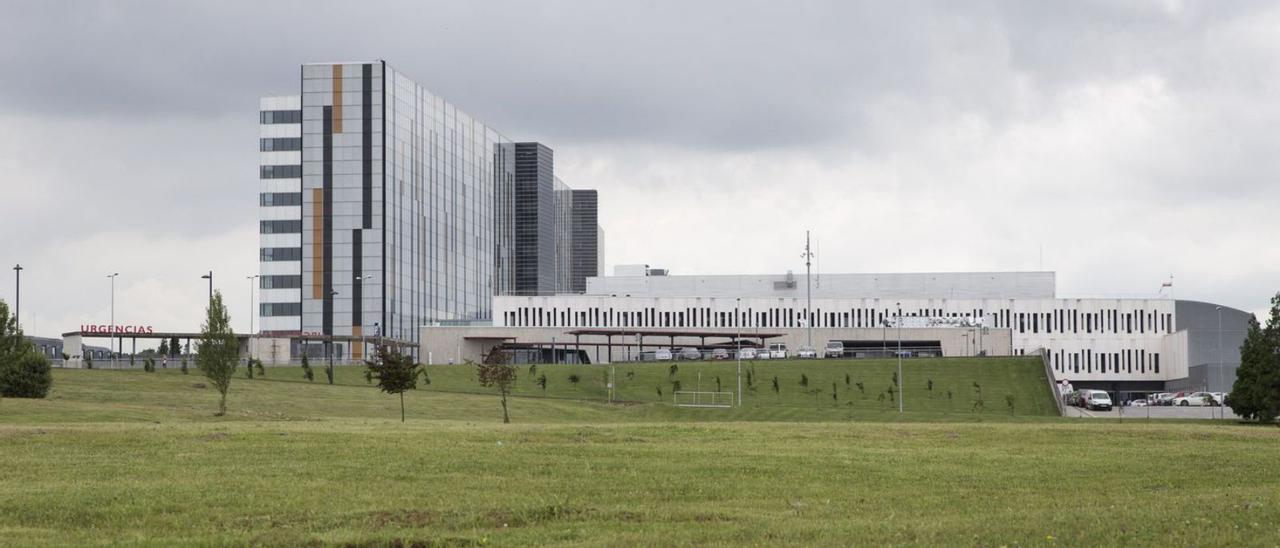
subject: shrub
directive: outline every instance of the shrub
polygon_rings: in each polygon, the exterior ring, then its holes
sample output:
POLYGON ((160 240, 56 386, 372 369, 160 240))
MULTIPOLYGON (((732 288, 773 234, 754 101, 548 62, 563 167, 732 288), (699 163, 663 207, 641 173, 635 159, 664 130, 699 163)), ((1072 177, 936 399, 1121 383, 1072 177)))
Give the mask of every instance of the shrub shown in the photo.
POLYGON ((779 380, 777 376, 772 377, 772 389, 775 393, 779 393, 780 391, 779 380))
POLYGON ((864 383, 860 381, 855 384, 861 394, 865 396, 865 388, 864 383))
POLYGON ((837 383, 833 381, 832 386, 832 397, 833 401, 837 401, 838 400, 837 389, 837 383))
MULTIPOLYGON (((364 375, 366 380, 367 385, 368 384, 372 384, 373 378, 373 372, 370 370, 366 370, 364 375)), ((403 423, 403 418, 402 421, 403 423)))
POLYGON ((180 366, 180 370, 184 375, 189 374, 188 369, 187 360, 185 357, 181 359, 180 366))
POLYGON ((808 388, 809 382, 807 375, 802 373, 800 382, 800 386, 808 388))
POLYGON ((1015 409, 1015 397, 1012 395, 1006 395, 1005 398, 1006 403, 1009 410, 1010 414, 1013 414, 1015 409))
POLYGON ((93 369, 93 362, 92 358, 90 354, 84 354, 84 361, 86 369, 93 369))
POLYGON ((927 384, 927 389, 928 391, 932 391, 934 384, 932 380, 933 379, 928 379, 927 384))
POLYGON ((634 377, 635 375, 634 371, 628 371, 626 374, 626 378, 630 380, 635 378, 634 377))
POLYGON ((847 387, 850 386, 851 382, 851 377, 847 372, 845 375, 845 383, 847 387))
POLYGON ((681 391, 681 383, 679 379, 672 381, 672 388, 673 392, 676 392, 681 391))
POLYGON ((952 392, 949 389, 946 394, 947 394, 947 398, 949 401, 952 400, 953 396, 952 392))
POLYGON ((155 363, 152 357, 149 356, 144 359, 143 367, 145 372, 155 372, 155 363))
POLYGON ((572 374, 568 376, 569 383, 570 382, 575 385, 579 383, 581 379, 577 374, 572 374))
POLYGON ((263 362, 259 359, 255 358, 251 360, 256 367, 260 376, 265 376, 265 368, 263 362))
POLYGON ((537 372, 537 365, 532 363, 529 367, 529 372, 530 378, 534 378, 537 372))
POLYGON ((661 386, 657 386, 656 389, 657 394, 660 399, 663 397, 663 391, 661 386))
POLYGON ((545 373, 539 376, 536 381, 545 394, 547 383, 547 378, 545 373))
POLYGON ((716 376, 715 377, 716 387, 716 391, 718 392, 722 390, 720 377, 718 375, 716 376))
POLYGON ((892 385, 887 389, 888 396, 891 402, 896 401, 896 386, 892 385))
POLYGON ((669 368, 669 377, 674 377, 678 372, 678 365, 676 364, 672 364, 669 368))
POLYGON ((314 375, 313 370, 310 365, 308 357, 304 354, 301 360, 301 368, 303 369, 304 379, 310 382, 314 382, 314 375))
POLYGON ((52 384, 51 364, 44 355, 33 352, 27 352, 7 364, 0 364, 0 395, 5 397, 28 398, 43 398, 47 396, 52 384))
POLYGON ((749 388, 753 386, 754 377, 752 369, 749 368, 747 372, 746 379, 747 384, 749 388))

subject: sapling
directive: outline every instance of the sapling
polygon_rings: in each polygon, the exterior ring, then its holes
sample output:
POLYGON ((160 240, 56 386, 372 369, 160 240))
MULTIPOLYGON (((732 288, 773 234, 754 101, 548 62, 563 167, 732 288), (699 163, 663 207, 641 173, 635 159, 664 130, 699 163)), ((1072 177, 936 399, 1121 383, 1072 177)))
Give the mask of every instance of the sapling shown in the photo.
POLYGON ((800 384, 803 387, 807 388, 809 384, 809 381, 807 375, 802 373, 800 384))
POLYGON ((187 360, 185 357, 180 360, 180 370, 184 375, 188 375, 188 367, 187 360))
POLYGON ((657 386, 656 389, 657 394, 660 399, 663 397, 663 391, 661 386, 657 386))
POLYGON ((681 391, 681 381, 677 379, 677 380, 672 381, 672 388, 673 392, 676 392, 681 391))
POLYGON ((838 400, 837 391, 837 383, 833 381, 832 384, 832 397, 833 401, 837 401, 838 400))
POLYGON ((672 364, 669 368, 669 377, 674 377, 678 372, 678 365, 676 364, 672 364))
POLYGON ((539 376, 536 381, 545 394, 547 383, 547 378, 545 373, 539 376))
POLYGON ((1015 408, 1015 397, 1012 395, 1006 395, 1005 399, 1011 416, 1014 412, 1015 408))
POLYGON ((721 386, 721 380, 718 374, 715 378, 716 386, 716 390, 717 392, 721 391, 722 387, 721 386))
POLYGON ((928 391, 932 391, 934 384, 932 380, 933 379, 928 379, 927 384, 927 389, 928 391))
POLYGON ((851 377, 847 372, 845 375, 845 381, 846 387, 850 386, 851 382, 851 377))
POLYGON ((858 389, 860 393, 861 394, 865 396, 865 387, 863 382, 857 382, 855 385, 858 389))
POLYGON ((537 372, 537 365, 532 363, 529 367, 529 374, 531 378, 534 378, 537 372))
POLYGON ((772 377, 772 389, 775 393, 779 393, 780 391, 779 381, 777 376, 772 377))
POLYGON ((507 400, 512 386, 517 381, 516 368, 507 363, 507 356, 495 347, 485 357, 482 364, 478 365, 478 372, 479 382, 481 386, 497 388, 500 396, 504 424, 510 422, 509 418, 507 400))
POLYGON ((579 383, 581 379, 580 378, 577 374, 572 374, 568 376, 568 380, 573 384, 575 385, 579 383))

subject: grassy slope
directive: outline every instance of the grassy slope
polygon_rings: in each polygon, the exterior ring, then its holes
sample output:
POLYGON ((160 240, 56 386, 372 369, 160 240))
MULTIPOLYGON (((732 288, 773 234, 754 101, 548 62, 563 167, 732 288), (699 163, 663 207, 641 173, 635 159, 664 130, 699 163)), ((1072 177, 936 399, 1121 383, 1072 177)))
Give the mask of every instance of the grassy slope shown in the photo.
MULTIPOLYGON (((191 388, 201 377, 133 372, 58 371, 54 396, 44 401, 0 401, 0 544, 150 543, 155 545, 226 543, 379 543, 397 540, 463 544, 544 542, 585 545, 748 543, 791 544, 1041 544, 1170 544, 1273 545, 1280 530, 1280 460, 1259 457, 1280 447, 1280 429, 1198 424, 1076 422, 1049 418, 1025 423, 675 422, 724 412, 645 405, 613 406, 548 398, 515 401, 516 425, 499 425, 493 396, 417 392, 410 394, 411 421, 387 420, 399 411, 395 399, 365 387, 258 381, 233 383, 229 418, 210 417, 216 401, 211 390, 191 388)), ((755 413, 810 411, 809 418, 823 418, 816 409, 759 407, 755 413)))
MULTIPOLYGON (((820 416, 878 416, 897 411, 897 402, 888 394, 898 365, 894 360, 771 360, 743 363, 744 403, 747 408, 809 408, 820 416), (778 390, 774 392, 772 380, 778 378, 778 390), (807 377, 808 387, 801 384, 802 376, 807 377)), ((1056 415, 1039 358, 945 358, 904 360, 905 410, 934 415, 973 415, 977 393, 974 382, 981 386, 984 414, 1011 414, 1005 396, 1014 397, 1013 415, 1056 415), (933 390, 928 389, 928 380, 933 380, 933 390)), ((672 376, 667 363, 621 364, 614 366, 618 401, 671 403, 673 381, 679 381, 683 390, 717 391, 717 376, 720 391, 736 391, 736 366, 734 362, 677 362, 677 372, 672 376)), ((560 398, 606 401, 608 396, 606 381, 610 366, 538 365, 531 375, 529 366, 522 366, 514 394, 535 397, 560 398), (548 378, 545 391, 536 381, 542 376, 548 378), (570 381, 571 374, 580 378, 576 384, 570 381)), ((424 390, 467 393, 493 393, 477 385, 473 367, 461 365, 437 365, 425 367, 432 383, 422 386, 424 390)), ((337 367, 337 383, 366 385, 362 367, 337 367)), ((268 378, 301 382, 302 374, 297 368, 269 370, 268 378)), ((776 410, 758 413, 765 417, 801 418, 810 411, 776 410)), ((323 370, 316 370, 317 381, 324 382, 323 370)))

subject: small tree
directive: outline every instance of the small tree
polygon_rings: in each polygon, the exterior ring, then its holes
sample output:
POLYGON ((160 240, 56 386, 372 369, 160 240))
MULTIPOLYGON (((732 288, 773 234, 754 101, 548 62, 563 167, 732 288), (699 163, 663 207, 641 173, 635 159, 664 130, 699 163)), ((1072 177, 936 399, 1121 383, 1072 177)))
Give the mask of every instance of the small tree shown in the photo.
POLYGON ((865 388, 864 383, 860 381, 855 384, 859 391, 864 397, 865 395, 865 388))
POLYGON ((32 344, 27 340, 18 325, 16 317, 10 316, 7 304, 0 300, 0 395, 7 397, 32 398, 44 398, 50 390, 52 383, 51 365, 45 356, 35 351, 32 344))
POLYGON ((833 381, 832 384, 832 397, 833 401, 838 401, 837 388, 837 383, 833 381))
POLYGON ((779 378, 775 375, 772 379, 772 389, 776 394, 780 392, 779 378))
POLYGON ((539 375, 536 381, 544 393, 544 396, 546 391, 547 383, 547 378, 544 372, 543 374, 539 375))
POLYGON ((1006 395, 1005 400, 1009 411, 1011 415, 1014 414, 1015 408, 1015 396, 1011 395, 1006 395))
POLYGON ((197 348, 197 365, 204 373, 206 377, 220 394, 219 406, 217 416, 223 416, 226 412, 226 396, 231 379, 238 364, 238 342, 230 325, 230 318, 223 303, 221 293, 216 290, 208 305, 205 323, 202 327, 201 340, 197 348))
MULTIPOLYGON (((478 366, 478 379, 481 386, 497 388, 500 396, 504 423, 510 423, 508 409, 507 398, 517 378, 516 368, 508 364, 506 355, 496 347, 491 349, 478 366)), ((573 379, 577 375, 572 375, 570 380, 577 384, 573 379)))
POLYGON ((185 375, 189 374, 188 370, 188 366, 186 357, 182 357, 180 364, 180 371, 185 375))
POLYGON ((84 361, 86 369, 93 369, 93 362, 91 352, 86 352, 84 355, 84 361))
POLYGON ((573 384, 575 385, 579 383, 581 379, 576 373, 574 374, 569 375, 567 379, 573 384))
POLYGON ((809 384, 809 381, 807 375, 802 373, 800 384, 803 387, 807 388, 809 384))
POLYGON ((1274 422, 1280 414, 1280 293, 1271 299, 1271 307, 1266 326, 1262 328, 1255 318, 1250 317, 1248 331, 1240 349, 1240 363, 1230 396, 1228 404, 1235 413, 1246 419, 1267 423, 1274 422))
POLYGON ((669 377, 674 377, 678 372, 678 365, 676 364, 672 364, 669 368, 669 377))
POLYGON ((264 363, 259 359, 254 358, 251 361, 258 371, 259 376, 265 376, 265 370, 264 363))
POLYGON ((304 379, 310 382, 314 382, 314 373, 309 363, 309 360, 306 354, 304 353, 301 360, 301 368, 303 369, 304 379))
POLYGON ((169 348, 168 339, 162 339, 158 349, 157 353, 162 356, 169 356, 169 348))
POLYGON ((411 356, 401 354, 390 346, 386 345, 377 345, 375 361, 366 361, 367 375, 376 380, 379 388, 383 393, 399 395, 402 423, 405 419, 404 392, 416 388, 418 376, 421 372, 419 364, 415 363, 411 356))
POLYGON ((932 391, 934 384, 932 380, 933 379, 928 379, 927 384, 927 389, 928 391, 932 391))
POLYGON ((845 381, 846 387, 850 386, 851 384, 851 375, 847 373, 845 375, 845 381))

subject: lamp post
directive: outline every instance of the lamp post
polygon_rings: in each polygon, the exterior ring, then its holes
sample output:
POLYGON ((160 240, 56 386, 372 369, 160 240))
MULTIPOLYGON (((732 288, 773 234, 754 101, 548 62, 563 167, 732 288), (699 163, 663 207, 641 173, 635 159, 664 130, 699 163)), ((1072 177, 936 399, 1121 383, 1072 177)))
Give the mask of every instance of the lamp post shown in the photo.
POLYGON ((119 274, 118 272, 107 275, 111 280, 110 307, 111 329, 110 333, 109 346, 111 350, 111 357, 114 366, 116 347, 116 331, 114 319, 114 281, 119 274))
MULTIPOLYGON (((353 303, 353 306, 359 305, 361 311, 360 318, 358 318, 361 335, 361 345, 362 357, 367 360, 368 358, 366 339, 364 330, 363 315, 363 303, 353 303)), ((366 275, 354 276, 354 281, 359 284, 359 289, 360 299, 363 300, 364 294, 363 282, 372 276, 366 275)))
MULTIPOLYGON (((1218 370, 1218 377, 1220 388, 1222 384, 1222 369, 1224 366, 1222 355, 1222 307, 1217 305, 1216 309, 1218 318, 1218 357, 1219 361, 1218 370)), ((1220 413, 1220 418, 1225 418, 1225 409, 1222 409, 1220 413)), ((1224 407, 1225 401, 1219 402, 1219 407, 1224 407)))
POLYGON ((901 317, 901 303, 897 302, 897 310, 898 354, 898 393, 899 413, 903 414, 903 384, 902 361, 901 317))
POLYGON ((806 229, 806 239, 805 250, 802 256, 805 260, 806 270, 806 305, 805 320, 807 341, 807 345, 811 348, 813 347, 812 338, 812 325, 813 321, 812 314, 811 287, 811 261, 813 254, 810 250, 810 238, 809 231, 806 229))
POLYGON ((249 281, 250 295, 250 307, 249 316, 250 326, 247 340, 250 360, 253 358, 253 353, 252 340, 254 332, 254 319, 255 315, 254 304, 254 284, 253 280, 259 278, 259 275, 253 275, 251 276, 246 276, 247 281, 249 281))
POLYGON ((213 274, 211 270, 206 274, 201 276, 201 279, 208 279, 208 299, 211 300, 212 298, 212 288, 213 274))
POLYGON ((20 276, 23 269, 20 264, 16 264, 13 268, 15 272, 15 323, 18 329, 21 330, 20 315, 20 276))
POLYGON ((738 311, 740 308, 740 298, 736 298, 735 311, 735 326, 738 326, 735 342, 736 347, 735 356, 737 363, 737 380, 738 406, 742 407, 742 386, 741 363, 741 327, 738 316, 738 311))
MULTIPOLYGON (((333 385, 334 381, 333 337, 332 331, 327 334, 328 354, 329 368, 328 375, 329 384, 333 385)), ((338 291, 334 290, 330 290, 330 297, 332 298, 338 296, 338 291)))

